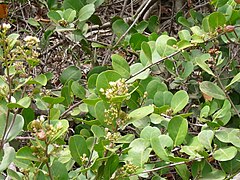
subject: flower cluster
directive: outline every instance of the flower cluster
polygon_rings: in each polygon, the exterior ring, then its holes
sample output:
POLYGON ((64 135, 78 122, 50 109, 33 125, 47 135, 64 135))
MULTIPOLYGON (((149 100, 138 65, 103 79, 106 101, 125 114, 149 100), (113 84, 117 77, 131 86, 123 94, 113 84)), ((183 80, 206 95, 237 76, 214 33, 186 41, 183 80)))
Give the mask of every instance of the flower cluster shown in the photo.
POLYGON ((125 177, 129 177, 129 175, 134 174, 137 170, 139 167, 128 162, 126 162, 126 164, 118 170, 118 176, 117 174, 116 179, 125 177))
POLYGON ((40 41, 37 37, 31 36, 26 36, 24 39, 25 43, 26 41, 26 46, 30 46, 37 45, 40 41))
POLYGON ((118 109, 116 105, 115 104, 111 104, 109 108, 110 109, 105 109, 104 113, 105 119, 104 123, 105 122, 107 125, 111 125, 113 124, 113 120, 114 122, 118 117, 118 109))
POLYGON ((4 31, 6 31, 10 29, 11 27, 11 25, 7 23, 3 23, 1 26, 1 29, 4 31))
POLYGON ((115 97, 117 96, 121 96, 127 94, 128 92, 128 86, 125 81, 125 79, 120 79, 115 82, 109 82, 110 88, 109 88, 105 90, 102 87, 100 90, 101 93, 106 96, 106 98, 110 100, 115 97))
POLYGON ((118 132, 115 133, 107 132, 106 139, 112 142, 114 142, 121 137, 121 134, 118 132))

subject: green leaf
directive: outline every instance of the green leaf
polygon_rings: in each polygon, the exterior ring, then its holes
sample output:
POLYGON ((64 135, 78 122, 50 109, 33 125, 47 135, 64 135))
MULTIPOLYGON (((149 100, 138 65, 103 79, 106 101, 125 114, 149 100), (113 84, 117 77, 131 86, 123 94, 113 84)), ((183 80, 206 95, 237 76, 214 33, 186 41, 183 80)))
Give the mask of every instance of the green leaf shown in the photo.
POLYGON ((186 27, 190 27, 191 25, 187 19, 185 17, 181 16, 178 18, 178 22, 182 25, 186 27))
POLYGON ((188 104, 189 98, 189 97, 186 91, 182 90, 179 91, 173 95, 171 102, 171 107, 173 110, 173 112, 174 114, 180 111, 188 104))
POLYGON ((198 66, 199 66, 205 71, 209 74, 215 77, 215 75, 209 67, 205 62, 207 60, 211 57, 210 54, 204 54, 199 57, 196 57, 195 59, 198 66))
POLYGON ((149 100, 150 99, 154 99, 155 94, 160 91, 163 92, 167 91, 168 89, 165 83, 162 82, 158 80, 151 80, 153 81, 149 82, 146 88, 146 91, 148 95, 149 100))
POLYGON ((53 10, 51 11, 49 11, 47 15, 50 19, 56 23, 58 23, 58 21, 62 19, 61 15, 57 12, 53 10))
POLYGON ((212 148, 211 144, 214 137, 214 132, 211 130, 205 130, 201 131, 198 135, 198 139, 199 141, 206 149, 211 150, 212 148))
POLYGON ((25 97, 21 99, 16 103, 10 103, 6 106, 9 108, 28 108, 30 106, 31 102, 31 98, 29 97, 25 97))
POLYGON ((215 30, 219 27, 223 27, 226 23, 226 19, 224 15, 222 13, 218 12, 213 12, 212 14, 211 12, 211 16, 210 14, 208 19, 210 27, 211 32, 217 31, 215 30))
POLYGON ((225 94, 222 89, 212 82, 208 81, 202 81, 204 82, 200 83, 200 89, 201 91, 209 96, 213 97, 213 98, 222 100, 226 99, 225 94))
POLYGON ((40 23, 36 20, 34 18, 30 18, 26 21, 31 25, 36 27, 40 26, 40 23))
POLYGON ((60 116, 60 110, 55 108, 51 108, 50 110, 49 117, 50 120, 58 120, 60 116))
POLYGON ((68 174, 68 172, 66 168, 66 165, 62 163, 57 160, 54 160, 51 167, 50 167, 52 172, 53 178, 57 180, 63 179, 61 180, 67 180, 69 179, 68 174))
POLYGON ((112 174, 115 172, 119 164, 119 159, 118 155, 115 154, 111 156, 107 159, 106 164, 104 170, 103 178, 106 179, 111 179, 112 174))
POLYGON ((52 120, 51 119, 50 124, 52 124, 54 128, 58 129, 57 133, 56 133, 52 136, 51 137, 50 139, 49 137, 49 142, 53 143, 51 142, 53 142, 65 134, 68 130, 69 126, 69 122, 67 120, 61 119, 63 120, 52 120))
POLYGON ((76 10, 77 12, 86 4, 86 0, 64 0, 63 4, 63 8, 66 9, 70 8, 76 10))
POLYGON ((240 130, 238 129, 234 129, 228 134, 229 136, 229 140, 235 147, 240 148, 240 130))
POLYGON ((136 51, 136 50, 140 50, 141 49, 141 45, 143 42, 147 42, 148 40, 148 38, 142 34, 140 33, 136 33, 132 35, 130 39, 130 45, 132 49, 136 51))
POLYGON ((226 147, 220 148, 213 153, 213 155, 214 159, 215 159, 219 161, 227 161, 233 159, 236 155, 238 151, 237 148, 236 148, 233 146, 230 146, 226 147))
POLYGON ((120 79, 121 77, 121 75, 115 71, 111 70, 107 70, 109 71, 105 71, 99 74, 97 78, 96 85, 98 91, 102 88, 106 90, 106 89, 110 88, 109 82, 114 82, 120 79))
POLYGON ((223 129, 215 131, 215 135, 219 141, 226 143, 230 143, 232 136, 231 135, 231 139, 229 135, 232 130, 233 129, 227 128, 223 128, 223 129))
POLYGON ((43 74, 38 75, 36 78, 35 77, 33 81, 36 81, 34 82, 43 86, 46 86, 48 80, 47 77, 43 74))
POLYGON ((172 151, 173 145, 173 140, 167 135, 160 135, 160 136, 152 138, 151 141, 151 147, 152 147, 154 151, 157 155, 159 157, 164 161, 169 161, 168 155, 169 157, 170 153, 171 149, 172 151))
POLYGON ((154 103, 157 107, 161 107, 163 106, 168 105, 170 106, 173 95, 170 91, 166 91, 162 92, 163 91, 158 91, 154 96, 154 103))
POLYGON ((211 30, 210 24, 209 21, 209 16, 207 16, 203 19, 202 24, 202 26, 205 32, 210 32, 211 30))
POLYGON ((123 21, 125 20, 119 19, 115 21, 114 22, 112 25, 113 32, 118 36, 116 37, 119 37, 123 35, 128 29, 129 28, 128 24, 123 21))
POLYGON ((74 20, 76 16, 76 11, 72 9, 66 9, 63 13, 63 17, 66 21, 70 23, 70 22, 74 21, 74 20))
POLYGON ((240 71, 238 74, 234 76, 234 77, 231 81, 226 87, 226 89, 232 85, 233 84, 240 81, 240 71))
POLYGON ((172 54, 178 50, 172 46, 177 44, 175 43, 177 42, 175 38, 171 37, 170 37, 167 35, 162 35, 157 39, 156 44, 157 51, 161 57, 165 57, 172 54))
POLYGON ((11 169, 7 169, 7 175, 13 179, 11 180, 21 180, 25 177, 24 176, 22 173, 18 172, 15 171, 11 169))
POLYGON ((76 81, 74 81, 71 86, 71 89, 74 95, 76 95, 78 98, 83 99, 85 98, 86 92, 86 91, 83 86, 82 86, 76 81))
POLYGON ((148 43, 147 42, 143 42, 141 45, 141 48, 144 54, 147 58, 150 65, 152 62, 152 52, 150 47, 148 43))
POLYGON ((133 164, 140 167, 140 168, 143 167, 144 163, 146 163, 148 161, 151 150, 152 149, 148 148, 149 144, 150 143, 146 140, 142 138, 138 138, 138 139, 133 140, 129 146, 131 148, 128 152, 129 157, 132 163, 133 164))
POLYGON ((186 137, 188 130, 188 123, 186 119, 180 116, 176 116, 172 118, 168 124, 168 129, 167 127, 169 135, 173 140, 174 142, 174 146, 181 145, 184 141, 186 137))
POLYGON ((85 140, 82 136, 78 135, 73 135, 75 136, 71 136, 69 140, 69 148, 71 152, 71 154, 74 160, 80 165, 82 164, 82 160, 80 159, 83 157, 83 153, 84 154, 88 157, 90 153, 88 147, 87 149, 87 144, 85 140))
POLYGON ((150 105, 151 106, 147 106, 139 108, 129 113, 128 117, 130 118, 130 122, 136 121, 141 119, 152 113, 153 113, 154 109, 154 107, 150 105))
POLYGON ((65 98, 63 97, 55 97, 45 96, 41 99, 45 102, 51 104, 58 104, 64 101, 65 98))
POLYGON ((190 41, 191 39, 191 35, 189 31, 187 30, 182 30, 178 32, 179 37, 181 40, 185 40, 190 41))
POLYGON ((64 70, 61 75, 60 78, 61 83, 64 84, 68 83, 70 80, 77 81, 81 79, 82 75, 81 71, 75 66, 70 66, 64 70))
POLYGON ((18 39, 20 35, 15 33, 11 33, 13 34, 8 35, 7 39, 8 41, 7 40, 9 48, 12 49, 17 41, 17 39, 18 39))
POLYGON ((186 164, 183 164, 175 166, 175 168, 177 172, 180 176, 182 179, 183 180, 189 180, 190 178, 190 173, 186 164))
POLYGON ((144 68, 142 64, 140 63, 136 63, 130 66, 130 73, 132 77, 126 82, 131 83, 138 79, 142 79, 140 80, 146 79, 149 75, 150 73, 150 69, 146 69, 146 70, 138 74, 139 70, 140 71, 144 68))
POLYGON ((16 154, 16 158, 18 159, 31 161, 35 161, 39 162, 40 160, 40 159, 33 155, 33 153, 32 149, 28 146, 23 146, 25 147, 20 148, 16 154))
POLYGON ((146 126, 141 132, 140 134, 140 138, 142 138, 150 141, 152 138, 157 137, 161 135, 160 129, 156 127, 146 126))
POLYGON ((65 98, 64 99, 64 101, 62 101, 62 104, 67 107, 74 101, 72 100, 74 100, 72 95, 70 94, 72 93, 70 88, 71 84, 70 82, 70 85, 66 86, 64 86, 61 90, 61 97, 65 98))
POLYGON ((0 161, 0 172, 3 172, 11 163, 14 159, 15 157, 15 151, 13 147, 5 145, 3 148, 4 155, 3 156, 1 160, 0 161))
POLYGON ((91 126, 91 131, 93 132, 94 136, 100 138, 100 137, 104 137, 105 135, 104 129, 96 125, 92 125, 94 126, 91 126))
MULTIPOLYGON (((7 126, 7 130, 8 134, 4 139, 8 142, 12 140, 22 131, 24 124, 24 120, 22 116, 18 114, 17 114, 15 118, 14 114, 10 113, 8 122, 7 126)), ((6 125, 7 118, 5 113, 0 112, 0 125, 1 123, 0 130, 0 138, 2 139, 4 131, 4 129, 6 125)))
POLYGON ((115 54, 111 56, 112 62, 112 66, 114 70, 118 73, 124 78, 126 78, 126 79, 130 77, 130 68, 126 60, 121 56, 117 54, 115 54))
POLYGON ((86 5, 80 9, 79 14, 79 18, 78 18, 81 23, 81 21, 85 21, 87 20, 92 16, 95 11, 95 7, 94 4, 88 4, 86 5))
POLYGON ((232 160, 226 161, 221 161, 220 164, 222 169, 227 173, 232 174, 237 172, 238 170, 239 172, 240 167, 240 163, 239 158, 240 160, 240 154, 238 151, 238 153, 232 160))

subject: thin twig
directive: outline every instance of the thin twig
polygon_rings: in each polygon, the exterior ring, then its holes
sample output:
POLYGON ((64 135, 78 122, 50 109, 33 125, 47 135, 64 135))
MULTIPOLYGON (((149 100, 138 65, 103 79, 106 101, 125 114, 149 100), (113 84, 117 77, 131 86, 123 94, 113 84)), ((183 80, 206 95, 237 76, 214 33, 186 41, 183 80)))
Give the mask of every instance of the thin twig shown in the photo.
POLYGON ((139 13, 133 22, 123 35, 120 37, 113 47, 114 48, 119 44, 128 33, 136 23, 141 16, 142 14, 148 6, 152 1, 153 0, 149 0, 145 5, 141 11, 139 13))
POLYGON ((60 119, 64 118, 69 112, 82 103, 82 101, 80 101, 76 103, 71 106, 64 112, 62 114, 60 117, 60 119))
POLYGON ((238 110, 232 101, 228 94, 225 90, 225 88, 222 83, 220 77, 219 79, 219 75, 216 75, 216 77, 221 89, 223 90, 227 99, 228 99, 234 110, 240 119, 240 114, 238 110))
MULTIPOLYGON (((195 161, 199 161, 205 158, 203 157, 198 157, 200 158, 196 158, 187 162, 183 161, 185 162, 179 162, 170 164, 165 166, 160 166, 162 167, 155 168, 148 170, 146 170, 140 173, 147 173, 161 170, 162 169, 173 167, 178 165, 185 164, 189 162, 195 161)), ((134 173, 133 175, 135 175, 134 173)))

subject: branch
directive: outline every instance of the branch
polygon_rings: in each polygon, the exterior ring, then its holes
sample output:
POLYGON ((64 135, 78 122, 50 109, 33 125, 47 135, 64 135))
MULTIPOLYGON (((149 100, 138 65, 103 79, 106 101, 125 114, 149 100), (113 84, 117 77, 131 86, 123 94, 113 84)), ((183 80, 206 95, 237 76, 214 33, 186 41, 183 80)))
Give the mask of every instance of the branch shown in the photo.
POLYGON ((119 44, 128 33, 131 29, 136 23, 141 16, 142 14, 148 6, 152 1, 153 0, 149 0, 145 5, 143 8, 139 13, 131 25, 123 35, 121 36, 113 47, 114 48, 119 44))

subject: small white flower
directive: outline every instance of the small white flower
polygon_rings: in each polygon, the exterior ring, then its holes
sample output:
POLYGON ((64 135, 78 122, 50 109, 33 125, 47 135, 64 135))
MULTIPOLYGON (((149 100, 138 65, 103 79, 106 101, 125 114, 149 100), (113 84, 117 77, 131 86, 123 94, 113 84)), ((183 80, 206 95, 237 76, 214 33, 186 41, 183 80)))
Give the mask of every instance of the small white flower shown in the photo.
POLYGON ((1 29, 7 30, 11 28, 11 25, 7 23, 3 23, 1 27, 3 28, 1 29))
POLYGON ((31 36, 26 36, 24 39, 24 41, 28 42, 39 43, 40 41, 37 37, 31 36))
POLYGON ((112 86, 116 86, 116 82, 111 82, 113 81, 109 82, 109 85, 112 86))
POLYGON ((57 125, 57 129, 59 129, 63 128, 63 126, 61 122, 58 122, 57 125))
POLYGON ((40 121, 44 121, 45 120, 44 115, 41 115, 39 118, 40 121))
POLYGON ((102 88, 101 87, 99 91, 102 93, 104 93, 104 89, 102 88))

